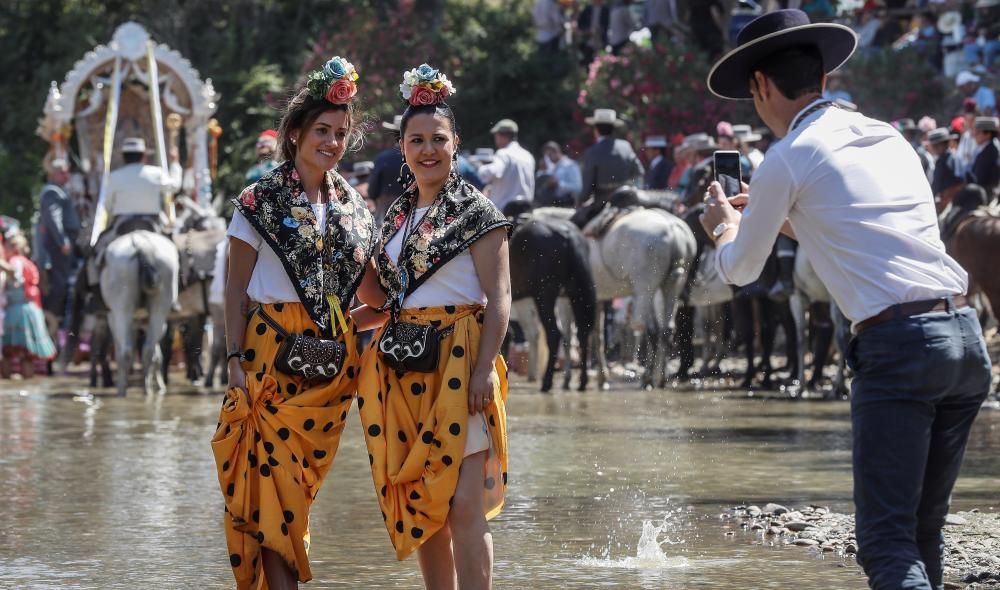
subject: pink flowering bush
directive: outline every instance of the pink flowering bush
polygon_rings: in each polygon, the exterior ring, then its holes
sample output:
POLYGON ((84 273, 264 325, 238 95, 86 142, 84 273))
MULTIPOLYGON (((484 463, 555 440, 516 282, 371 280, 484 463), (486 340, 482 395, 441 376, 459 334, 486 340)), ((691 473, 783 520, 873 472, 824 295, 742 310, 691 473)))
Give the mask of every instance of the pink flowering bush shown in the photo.
POLYGON ((628 132, 636 142, 647 135, 671 135, 676 133, 715 132, 716 124, 721 120, 760 125, 751 103, 727 101, 714 97, 706 87, 705 81, 710 66, 701 54, 692 49, 658 47, 642 48, 629 45, 619 56, 605 55, 598 57, 591 65, 582 88, 577 97, 577 118, 581 120, 596 108, 613 108, 628 121, 628 132))

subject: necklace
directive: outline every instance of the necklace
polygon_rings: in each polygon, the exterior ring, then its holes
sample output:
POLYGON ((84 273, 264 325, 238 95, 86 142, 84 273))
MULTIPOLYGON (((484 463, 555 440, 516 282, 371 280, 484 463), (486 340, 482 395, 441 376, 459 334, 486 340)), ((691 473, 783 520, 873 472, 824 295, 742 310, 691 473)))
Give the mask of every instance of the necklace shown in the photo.
POLYGON ((797 118, 794 124, 789 131, 789 132, 793 131, 808 117, 820 110, 833 106, 837 106, 834 101, 825 100, 816 104, 802 112, 797 118))

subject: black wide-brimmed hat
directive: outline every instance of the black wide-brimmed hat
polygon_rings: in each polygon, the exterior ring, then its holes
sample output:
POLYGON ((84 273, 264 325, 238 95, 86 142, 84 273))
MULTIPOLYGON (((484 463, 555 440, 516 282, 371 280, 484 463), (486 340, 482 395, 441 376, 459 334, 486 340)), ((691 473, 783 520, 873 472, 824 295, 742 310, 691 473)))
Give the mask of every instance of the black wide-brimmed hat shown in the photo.
POLYGON ((840 67, 853 53, 857 44, 857 36, 849 27, 831 23, 811 23, 805 12, 795 9, 784 9, 765 14, 748 23, 737 35, 737 47, 720 59, 713 67, 708 76, 707 84, 710 91, 721 98, 732 99, 751 99, 748 82, 752 67, 763 58, 780 50, 795 46, 810 45, 817 47, 822 55, 825 73, 829 74, 840 67))

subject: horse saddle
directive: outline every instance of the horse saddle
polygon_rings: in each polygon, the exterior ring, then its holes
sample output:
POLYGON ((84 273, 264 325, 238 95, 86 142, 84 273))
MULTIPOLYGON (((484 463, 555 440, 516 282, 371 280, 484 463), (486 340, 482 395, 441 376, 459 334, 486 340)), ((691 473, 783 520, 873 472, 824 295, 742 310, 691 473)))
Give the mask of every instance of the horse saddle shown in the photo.
POLYGON ((586 237, 600 240, 617 221, 635 209, 635 207, 625 208, 619 208, 608 204, 592 219, 583 227, 583 233, 586 237))

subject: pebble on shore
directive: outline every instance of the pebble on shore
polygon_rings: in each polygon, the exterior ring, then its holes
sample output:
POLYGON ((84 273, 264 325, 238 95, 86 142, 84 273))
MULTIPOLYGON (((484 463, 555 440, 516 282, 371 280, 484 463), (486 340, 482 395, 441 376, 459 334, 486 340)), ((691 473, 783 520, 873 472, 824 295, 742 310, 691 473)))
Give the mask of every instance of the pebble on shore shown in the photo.
MULTIPOLYGON (((759 506, 737 506, 720 516, 732 527, 738 524, 739 528, 752 531, 766 542, 775 545, 795 545, 838 556, 845 560, 856 556, 858 549, 854 533, 854 517, 850 514, 839 514, 820 506, 807 506, 793 511, 779 504, 767 503, 762 510, 759 506)), ((944 557, 945 588, 970 590, 989 588, 1000 588, 1000 513, 985 513, 974 511, 948 515, 944 532, 946 545, 944 557)))

